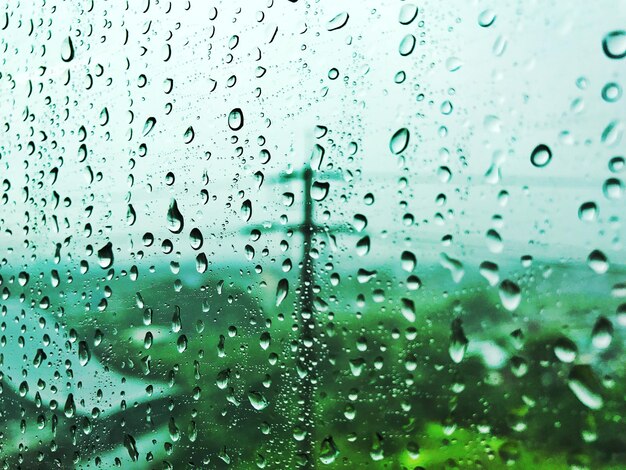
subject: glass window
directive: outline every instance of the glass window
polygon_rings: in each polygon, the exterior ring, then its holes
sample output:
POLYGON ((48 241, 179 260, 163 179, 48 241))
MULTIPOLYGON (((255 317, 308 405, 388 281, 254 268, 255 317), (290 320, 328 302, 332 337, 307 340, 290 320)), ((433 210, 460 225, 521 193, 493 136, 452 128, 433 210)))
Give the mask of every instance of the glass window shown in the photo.
POLYGON ((626 469, 624 334, 626 325, 625 186, 626 3, 482 1, 206 0, 76 1, 4 1, 0 17, 0 464, 6 469, 355 468, 384 469, 459 468, 626 469))

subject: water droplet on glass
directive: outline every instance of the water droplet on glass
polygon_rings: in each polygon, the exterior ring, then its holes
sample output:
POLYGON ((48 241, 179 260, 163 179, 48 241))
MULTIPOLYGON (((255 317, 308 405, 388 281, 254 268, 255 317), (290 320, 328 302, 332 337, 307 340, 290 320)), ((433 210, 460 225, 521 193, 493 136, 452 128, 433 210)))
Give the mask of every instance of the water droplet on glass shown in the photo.
POLYGON ((251 200, 247 199, 242 203, 241 208, 241 212, 240 210, 242 220, 246 222, 247 222, 251 219, 252 215, 252 204, 251 200))
POLYGON ((610 320, 603 316, 600 316, 596 321, 593 328, 591 337, 593 346, 599 349, 605 349, 609 347, 612 341, 613 335, 613 325, 610 320))
POLYGON ((280 306, 281 304, 287 296, 289 291, 289 284, 287 280, 286 279, 282 279, 278 282, 276 292, 276 298, 275 303, 276 307, 280 306))
POLYGON ((418 13, 418 7, 414 4, 406 4, 401 7, 399 15, 399 21, 401 25, 407 25, 411 23, 416 17, 418 13))
POLYGON ((407 128, 401 128, 395 132, 391 138, 389 146, 391 152, 397 155, 403 152, 407 147, 409 142, 410 136, 409 132, 407 128))
POLYGON ((346 12, 342 12, 333 17, 327 24, 326 27, 328 31, 334 31, 340 29, 346 25, 349 19, 349 14, 346 12))
POLYGON ((533 150, 530 157, 531 162, 534 166, 539 168, 544 167, 549 164, 552 157, 552 153, 549 147, 544 144, 538 144, 533 150))
POLYGON ((156 119, 153 117, 149 117, 146 121, 144 125, 143 131, 143 135, 146 136, 151 132, 154 127, 156 123, 156 119))
POLYGON ((320 447, 319 458, 322 463, 328 465, 334 463, 340 452, 336 446, 332 437, 333 436, 327 436, 322 442, 320 447))
POLYGON ((228 120, 228 124, 231 130, 236 131, 240 130, 244 124, 244 118, 242 110, 239 108, 235 108, 229 113, 228 120))
POLYGON ((399 51, 400 55, 405 56, 410 55, 413 51, 416 45, 416 40, 415 36, 411 34, 407 34, 401 41, 399 47, 399 51))
POLYGON ((74 53, 74 48, 73 43, 70 37, 68 36, 69 37, 65 38, 62 44, 61 57, 64 62, 69 62, 73 60, 75 52, 74 53))
POLYGON ((562 337, 557 339, 554 345, 554 351, 555 355, 561 362, 566 363, 571 363, 577 358, 578 350, 576 345, 570 338, 562 337))
POLYGON ((496 18, 496 14, 493 10, 489 9, 486 9, 479 14, 478 19, 478 23, 481 27, 486 28, 490 26, 495 22, 496 18))
POLYGON ((316 201, 323 201, 327 196, 331 185, 327 182, 316 181, 312 183, 311 190, 311 197, 316 201))
POLYGON ((269 404, 268 400, 260 392, 254 391, 250 391, 248 394, 248 399, 250 403, 254 409, 260 411, 266 408, 269 404))
POLYGON ((401 312, 404 317, 410 322, 414 322, 416 319, 415 306, 412 300, 405 298, 401 298, 401 312))
POLYGON ((593 250, 588 256, 587 260, 587 264, 595 273, 599 274, 603 274, 607 272, 609 268, 609 263, 607 258, 605 254, 599 250, 593 250))
POLYGON ((187 144, 188 144, 192 142, 195 136, 195 134, 194 130, 192 126, 189 126, 185 132, 183 137, 184 139, 184 143, 187 144))
POLYGON ((568 386, 577 398, 586 406, 591 409, 596 410, 601 409, 604 403, 600 391, 601 387, 599 381, 589 365, 585 364, 583 365, 576 365, 572 367, 568 377, 568 386))
POLYGON ((178 234, 183 230, 184 224, 183 214, 179 211, 176 199, 171 199, 167 214, 168 229, 173 233, 178 234))
POLYGON ((455 363, 460 363, 463 359, 469 342, 464 332, 462 325, 462 322, 458 317, 452 321, 451 328, 450 343, 448 351, 451 358, 455 363))
POLYGON ((499 289, 499 296, 501 300, 502 304, 507 310, 512 311, 516 310, 519 305, 521 301, 521 290, 519 286, 514 282, 508 279, 504 279, 500 284, 499 289))
POLYGON ((606 56, 612 59, 621 59, 626 57, 626 31, 622 30, 616 30, 610 32, 605 35, 602 41, 602 48, 606 56))
POLYGON ((599 210, 595 202, 585 202, 579 207, 578 214, 579 220, 587 222, 591 222, 597 219, 599 210))
POLYGON ((113 252, 113 247, 111 242, 109 242, 97 251, 98 256, 99 264, 101 268, 106 269, 110 267, 113 263, 114 259, 113 252))
POLYGON ((414 254, 412 252, 408 251, 403 251, 401 255, 401 264, 403 269, 408 272, 412 272, 415 268, 416 264, 416 258, 414 254))
POLYGON ((603 100, 609 103, 613 103, 617 101, 621 98, 622 94, 622 90, 621 86, 617 83, 613 82, 608 82, 603 88, 601 94, 603 100))

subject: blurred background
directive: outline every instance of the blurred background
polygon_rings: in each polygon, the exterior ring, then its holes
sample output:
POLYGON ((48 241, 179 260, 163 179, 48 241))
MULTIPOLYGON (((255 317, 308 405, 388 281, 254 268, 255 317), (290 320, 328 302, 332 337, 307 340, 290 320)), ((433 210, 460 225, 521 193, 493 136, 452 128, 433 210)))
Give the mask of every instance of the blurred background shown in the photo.
POLYGON ((387 468, 572 468, 614 469, 626 467, 624 428, 624 328, 626 324, 626 270, 624 260, 624 82, 626 58, 626 3, 603 0, 590 9, 587 2, 380 1, 278 0, 248 2, 143 0, 135 2, 38 0, 31 3, 5 2, 0 13, 0 175, 2 194, 0 204, 0 460, 5 468, 387 468))

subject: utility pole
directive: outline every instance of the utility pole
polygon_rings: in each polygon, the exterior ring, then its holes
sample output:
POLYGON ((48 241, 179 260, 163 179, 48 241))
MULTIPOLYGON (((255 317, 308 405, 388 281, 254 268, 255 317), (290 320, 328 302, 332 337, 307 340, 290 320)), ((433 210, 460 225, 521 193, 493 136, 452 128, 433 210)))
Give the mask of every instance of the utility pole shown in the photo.
MULTIPOLYGON (((301 171, 287 174, 282 174, 277 178, 271 178, 271 182, 277 184, 284 184, 290 181, 300 181, 303 186, 302 219, 300 223, 277 227, 271 226, 269 230, 290 229, 302 233, 302 248, 300 268, 298 293, 299 299, 299 314, 297 318, 298 330, 298 340, 296 362, 296 369, 298 380, 298 404, 300 408, 298 425, 305 434, 301 441, 298 454, 300 468, 311 470, 317 468, 316 453, 316 426, 315 405, 318 376, 317 370, 318 362, 316 339, 319 334, 314 309, 315 263, 310 254, 314 235, 328 230, 328 227, 317 225, 314 219, 314 207, 315 201, 312 196, 312 191, 314 171, 307 163, 301 171)), ((335 180, 340 179, 337 174, 330 175, 324 174, 324 180, 335 180)), ((340 232, 347 231, 344 227, 337 227, 333 229, 340 232)), ((267 232, 269 227, 265 226, 261 229, 267 232)))

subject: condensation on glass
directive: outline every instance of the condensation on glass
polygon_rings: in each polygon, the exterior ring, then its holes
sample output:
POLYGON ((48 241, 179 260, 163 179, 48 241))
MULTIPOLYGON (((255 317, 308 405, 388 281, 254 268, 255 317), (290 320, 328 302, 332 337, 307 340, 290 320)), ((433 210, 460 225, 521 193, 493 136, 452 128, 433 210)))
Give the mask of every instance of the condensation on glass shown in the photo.
POLYGON ((626 324, 626 269, 624 264, 626 9, 624 2, 406 1, 271 0, 255 1, 155 0, 5 1, 0 11, 0 464, 5 469, 342 468, 398 469, 453 468, 617 469, 626 467, 624 335, 626 324))

